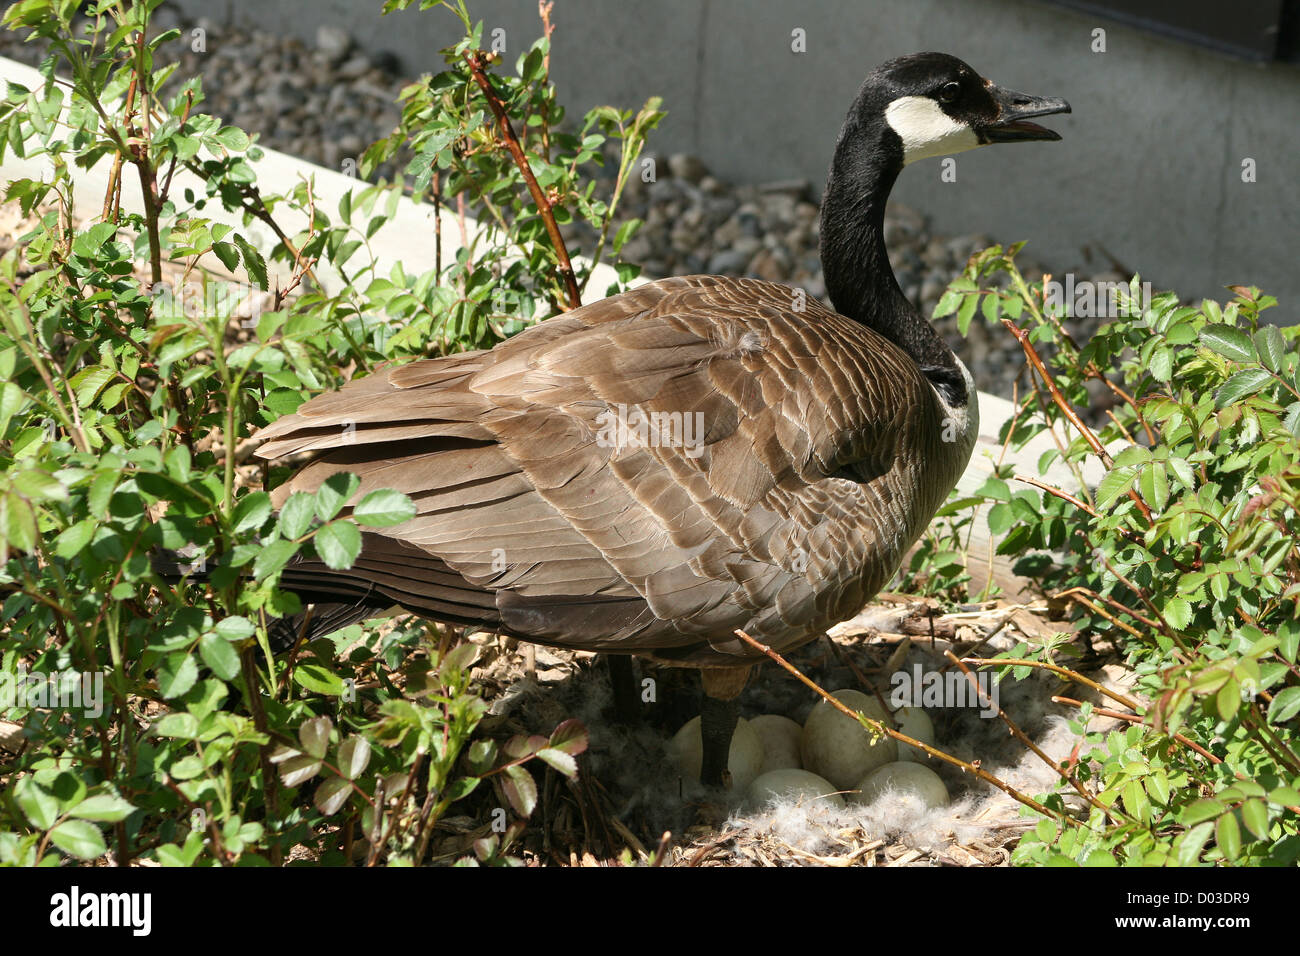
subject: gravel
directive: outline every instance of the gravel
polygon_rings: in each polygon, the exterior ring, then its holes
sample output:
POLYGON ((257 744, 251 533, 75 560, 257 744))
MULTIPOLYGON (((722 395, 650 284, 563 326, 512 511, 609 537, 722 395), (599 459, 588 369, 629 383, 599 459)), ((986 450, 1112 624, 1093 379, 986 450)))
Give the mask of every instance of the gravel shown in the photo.
MULTIPOLYGON (((323 24, 310 45, 290 36, 221 24, 206 18, 187 23, 166 3, 155 15, 156 24, 181 28, 181 36, 159 52, 158 60, 180 59, 174 80, 200 74, 207 99, 202 108, 260 136, 260 143, 335 170, 356 159, 371 142, 390 133, 400 119, 396 96, 408 81, 393 55, 360 50, 346 30, 323 24)), ((648 277, 706 273, 752 276, 803 287, 810 296, 826 299, 818 251, 819 211, 811 183, 801 180, 736 185, 715 176, 698 156, 680 153, 655 157, 656 181, 645 183, 636 174, 630 179, 619 208, 619 219, 642 218, 645 226, 624 247, 622 258, 640 264, 648 277)), ((927 316, 970 255, 995 240, 978 234, 951 237, 935 234, 925 215, 896 201, 887 207, 884 231, 892 265, 903 291, 927 316)), ((935 323, 972 370, 978 388, 1007 397, 1024 363, 1019 347, 1004 331, 975 320, 966 339, 957 336, 954 316, 935 323)), ((35 66, 43 54, 35 44, 23 44, 16 33, 0 30, 0 54, 35 66)), ((582 222, 565 225, 566 238, 580 248, 590 248, 593 233, 582 222)), ((1067 323, 1067 329, 1082 342, 1096 329, 1098 319, 1067 323)), ((1047 270, 1024 255, 1017 260, 1030 280, 1047 270)), ((1125 278, 1114 272, 1091 274, 1076 270, 1077 279, 1116 281, 1125 278)), ((391 166, 377 173, 392 178, 391 166)))

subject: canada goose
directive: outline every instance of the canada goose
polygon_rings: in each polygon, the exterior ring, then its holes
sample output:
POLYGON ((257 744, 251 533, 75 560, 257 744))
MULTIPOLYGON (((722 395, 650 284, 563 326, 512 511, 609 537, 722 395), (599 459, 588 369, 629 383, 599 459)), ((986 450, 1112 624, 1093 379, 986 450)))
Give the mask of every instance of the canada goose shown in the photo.
POLYGON ((394 487, 416 501, 417 517, 382 532, 365 532, 359 560, 346 572, 303 558, 285 568, 280 585, 319 607, 308 631, 315 636, 392 606, 445 622, 475 625, 532 642, 648 658, 703 670, 704 783, 721 785, 740 692, 756 655, 735 633, 738 627, 784 653, 855 614, 889 579, 968 464, 978 423, 971 374, 899 290, 881 237, 885 202, 895 179, 906 163, 998 142, 1060 139, 1027 118, 1070 111, 1067 102, 1002 91, 952 55, 922 53, 890 61, 869 74, 845 120, 831 166, 822 209, 821 251, 833 312, 788 286, 758 280, 697 276, 663 279, 544 321, 495 347, 383 369, 312 400, 262 431, 259 457, 275 459, 311 450, 322 454, 274 492, 277 507, 292 491, 313 491, 334 471, 360 475, 361 492, 394 487))

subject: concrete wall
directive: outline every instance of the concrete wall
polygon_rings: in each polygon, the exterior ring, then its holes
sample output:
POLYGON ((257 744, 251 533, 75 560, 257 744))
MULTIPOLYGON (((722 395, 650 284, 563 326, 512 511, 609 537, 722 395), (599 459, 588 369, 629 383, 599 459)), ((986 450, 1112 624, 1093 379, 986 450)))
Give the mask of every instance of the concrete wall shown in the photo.
MULTIPOLYGON (((1063 270, 1082 264, 1085 247, 1104 265, 1105 255, 1186 296, 1218 295, 1226 283, 1257 283, 1283 300, 1282 321, 1295 321, 1300 277, 1300 67, 1249 64, 1035 0, 669 0, 617 4, 604 0, 557 0, 554 72, 563 101, 574 111, 605 102, 634 107, 651 94, 663 95, 670 115, 651 144, 660 152, 696 152, 718 174, 741 182, 803 177, 820 186, 838 126, 867 69, 892 56, 929 48, 955 53, 1001 85, 1070 99, 1075 113, 1050 120, 1066 139, 1062 143, 993 148, 958 156, 956 183, 941 183, 936 161, 912 167, 902 176, 895 195, 929 214, 943 233, 985 232, 1005 241, 1028 239, 1034 256, 1063 270), (791 52, 791 30, 806 30, 807 53, 791 52), (1107 53, 1092 53, 1092 30, 1105 28, 1107 53), (1242 183, 1241 163, 1255 160, 1257 182, 1242 183)), ((379 0, 180 0, 187 12, 220 20, 231 17, 271 30, 295 32, 310 41, 321 22, 345 26, 364 49, 397 53, 413 74, 441 66, 436 51, 456 39, 457 20, 445 10, 378 16, 379 0)), ((470 0, 471 14, 506 31, 510 60, 539 34, 535 0, 470 0)))

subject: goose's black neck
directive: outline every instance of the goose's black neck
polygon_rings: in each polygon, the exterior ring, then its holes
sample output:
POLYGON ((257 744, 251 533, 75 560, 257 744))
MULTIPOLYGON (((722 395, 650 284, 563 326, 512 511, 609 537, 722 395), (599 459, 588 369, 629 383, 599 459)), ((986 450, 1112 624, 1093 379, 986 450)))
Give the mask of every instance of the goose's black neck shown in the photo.
POLYGON ((885 202, 903 166, 902 142, 883 119, 883 106, 866 102, 865 90, 844 124, 836 147, 822 204, 820 246, 827 291, 838 313, 864 324, 902 348, 955 405, 967 401, 965 382, 952 351, 904 295, 890 265, 883 235, 885 202))

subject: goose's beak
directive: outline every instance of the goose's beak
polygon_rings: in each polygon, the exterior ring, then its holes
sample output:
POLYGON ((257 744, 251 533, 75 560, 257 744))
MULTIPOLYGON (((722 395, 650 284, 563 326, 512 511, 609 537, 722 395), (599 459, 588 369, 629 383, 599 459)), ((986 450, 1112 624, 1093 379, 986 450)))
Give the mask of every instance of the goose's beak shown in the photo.
POLYGON ((1040 97, 1004 89, 990 84, 988 90, 999 110, 997 117, 990 123, 977 125, 976 130, 982 144, 1030 141, 1055 141, 1061 139, 1060 134, 1029 121, 1035 117, 1072 112, 1068 102, 1058 97, 1040 97))

